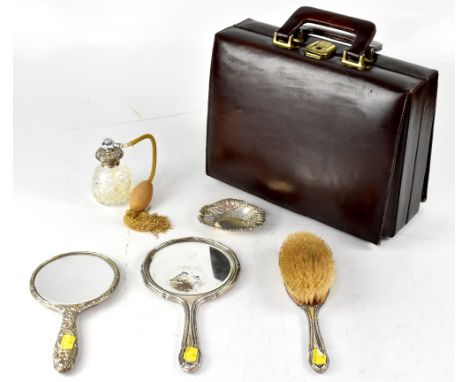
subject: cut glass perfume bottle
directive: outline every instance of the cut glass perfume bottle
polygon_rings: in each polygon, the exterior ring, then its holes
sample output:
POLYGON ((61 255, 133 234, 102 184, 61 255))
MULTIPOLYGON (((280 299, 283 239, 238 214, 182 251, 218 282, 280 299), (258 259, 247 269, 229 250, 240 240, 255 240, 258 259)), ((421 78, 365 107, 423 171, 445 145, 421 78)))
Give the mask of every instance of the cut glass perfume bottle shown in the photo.
POLYGON ((113 141, 112 139, 106 137, 101 146, 96 152, 96 158, 101 162, 96 168, 93 176, 92 185, 93 193, 97 201, 104 205, 112 206, 125 204, 128 200, 133 187, 133 178, 129 169, 125 164, 120 161, 123 155, 122 145, 113 141))

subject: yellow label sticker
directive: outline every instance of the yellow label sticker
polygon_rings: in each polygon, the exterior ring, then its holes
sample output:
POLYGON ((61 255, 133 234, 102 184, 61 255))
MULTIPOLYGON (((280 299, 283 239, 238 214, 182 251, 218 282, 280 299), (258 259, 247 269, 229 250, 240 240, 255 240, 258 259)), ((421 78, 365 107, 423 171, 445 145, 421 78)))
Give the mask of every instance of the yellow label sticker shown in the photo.
POLYGON ((312 354, 312 363, 317 366, 322 366, 326 364, 327 360, 327 356, 318 349, 313 349, 312 354))
POLYGON ((75 341, 76 341, 76 337, 70 334, 64 334, 61 339, 60 345, 63 350, 69 350, 73 349, 75 341))
POLYGON ((189 346, 187 347, 186 347, 184 351, 183 358, 186 362, 193 363, 197 361, 198 359, 198 352, 199 354, 198 348, 189 346))

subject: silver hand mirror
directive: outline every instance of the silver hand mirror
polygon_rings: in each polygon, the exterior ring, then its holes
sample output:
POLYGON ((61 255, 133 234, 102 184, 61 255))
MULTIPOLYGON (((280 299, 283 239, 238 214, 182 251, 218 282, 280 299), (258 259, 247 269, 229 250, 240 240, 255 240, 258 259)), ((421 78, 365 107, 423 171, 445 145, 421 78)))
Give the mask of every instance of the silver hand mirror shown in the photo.
POLYGON ((196 314, 198 308, 201 303, 214 299, 227 291, 234 283, 240 270, 239 263, 233 251, 216 241, 207 239, 190 237, 167 241, 148 253, 142 265, 142 275, 146 285, 164 298, 180 303, 185 309, 185 323, 181 349, 178 357, 181 368, 187 372, 191 372, 199 368, 201 356, 197 334, 196 314))
POLYGON ((33 273, 30 280, 30 290, 34 298, 46 307, 59 312, 63 314, 62 324, 54 346, 53 357, 53 363, 56 370, 62 373, 71 369, 75 364, 78 352, 78 338, 76 321, 79 314, 83 311, 107 299, 119 284, 120 274, 117 265, 108 257, 92 252, 72 252, 56 256, 40 264, 33 273))

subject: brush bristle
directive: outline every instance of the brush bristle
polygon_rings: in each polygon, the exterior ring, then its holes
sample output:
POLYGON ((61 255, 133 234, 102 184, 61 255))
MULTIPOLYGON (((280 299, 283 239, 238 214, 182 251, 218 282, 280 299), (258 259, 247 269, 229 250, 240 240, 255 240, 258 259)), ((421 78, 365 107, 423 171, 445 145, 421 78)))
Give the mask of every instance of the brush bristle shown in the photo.
POLYGON ((313 234, 306 232, 296 232, 288 236, 281 247, 279 258, 279 264, 284 283, 287 290, 292 299, 299 305, 309 305, 322 304, 326 298, 335 276, 335 268, 331 250, 324 240, 313 234))

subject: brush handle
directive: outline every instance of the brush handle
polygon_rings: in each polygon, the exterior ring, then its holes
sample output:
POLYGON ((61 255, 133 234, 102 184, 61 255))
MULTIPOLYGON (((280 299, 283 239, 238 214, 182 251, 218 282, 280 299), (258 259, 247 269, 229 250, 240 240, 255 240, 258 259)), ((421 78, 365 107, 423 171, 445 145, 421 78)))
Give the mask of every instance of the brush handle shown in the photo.
POLYGON ((313 370, 319 373, 326 371, 329 365, 329 358, 324 345, 321 335, 318 322, 318 315, 321 305, 316 304, 312 306, 304 305, 301 306, 306 313, 308 318, 309 324, 309 363, 313 370))

